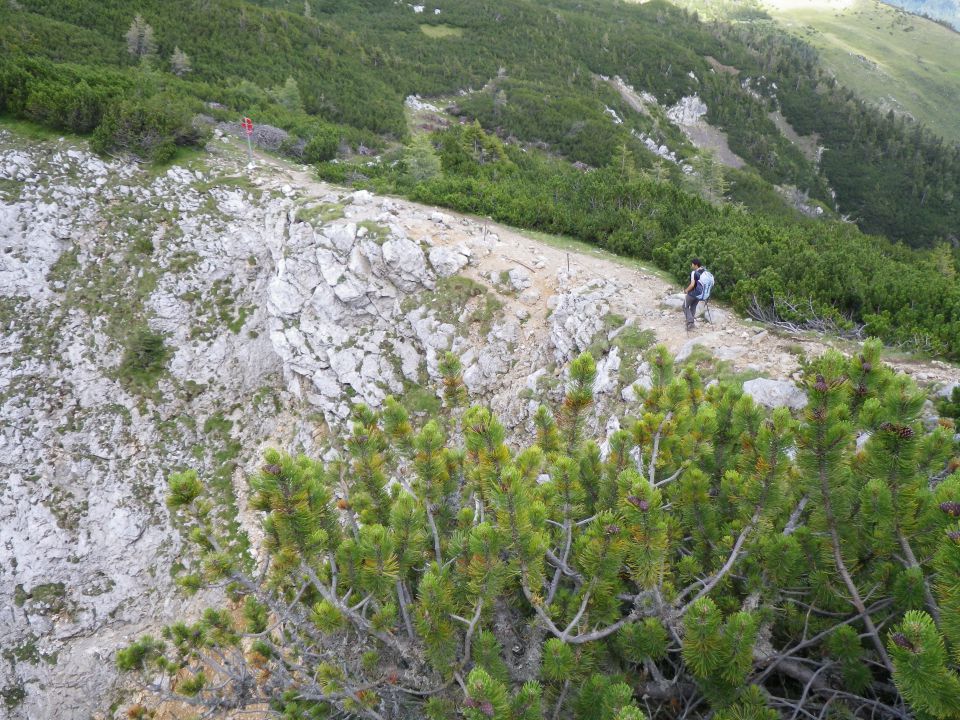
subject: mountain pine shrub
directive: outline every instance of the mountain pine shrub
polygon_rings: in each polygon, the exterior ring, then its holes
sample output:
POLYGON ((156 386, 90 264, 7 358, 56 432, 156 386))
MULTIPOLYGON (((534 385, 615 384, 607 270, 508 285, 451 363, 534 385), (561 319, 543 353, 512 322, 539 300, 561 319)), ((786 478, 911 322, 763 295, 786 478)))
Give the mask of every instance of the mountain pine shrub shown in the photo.
POLYGON ((466 407, 460 362, 450 354, 442 362, 444 410, 415 427, 401 403, 390 399, 380 412, 358 405, 337 459, 324 462, 271 450, 251 482, 251 506, 262 514, 263 538, 255 566, 223 529, 224 521, 193 471, 171 476, 168 504, 193 545, 185 588, 219 585, 227 590, 224 606, 164 629, 161 639, 145 637, 117 655, 120 669, 143 672, 161 698, 176 698, 200 711, 268 710, 285 719, 318 717, 629 720, 686 717, 750 720, 805 717, 954 719, 960 716, 960 485, 952 427, 925 432, 919 419, 924 397, 910 379, 881 364, 878 343, 869 342, 851 359, 832 352, 809 364, 803 381, 810 403, 800 414, 759 408, 735 383, 705 383, 692 366, 678 367, 662 345, 648 354, 653 377, 638 412, 599 445, 592 435, 594 359, 586 353, 571 363, 563 405, 537 411, 527 442, 514 442, 488 407, 466 407))

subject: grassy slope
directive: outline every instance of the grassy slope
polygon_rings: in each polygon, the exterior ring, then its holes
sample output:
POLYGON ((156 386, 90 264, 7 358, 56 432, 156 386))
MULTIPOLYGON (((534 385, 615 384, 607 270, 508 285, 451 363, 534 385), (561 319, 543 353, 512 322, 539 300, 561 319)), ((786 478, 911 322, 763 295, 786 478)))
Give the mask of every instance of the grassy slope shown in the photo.
POLYGON ((960 115, 950 98, 960 98, 960 35, 924 18, 914 16, 875 0, 848 0, 844 3, 825 0, 766 0, 765 7, 783 26, 819 49, 823 62, 844 83, 865 99, 876 103, 882 108, 909 113, 949 141, 960 142, 960 115))

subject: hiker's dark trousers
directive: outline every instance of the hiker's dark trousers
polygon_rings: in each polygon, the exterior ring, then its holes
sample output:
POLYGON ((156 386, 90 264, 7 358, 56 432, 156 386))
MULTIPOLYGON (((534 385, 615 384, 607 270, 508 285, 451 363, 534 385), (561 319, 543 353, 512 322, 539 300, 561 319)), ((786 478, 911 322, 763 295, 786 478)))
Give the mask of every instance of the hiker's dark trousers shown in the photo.
POLYGON ((686 293, 683 307, 686 320, 687 326, 694 324, 694 320, 695 318, 697 305, 700 300, 689 293, 686 293))

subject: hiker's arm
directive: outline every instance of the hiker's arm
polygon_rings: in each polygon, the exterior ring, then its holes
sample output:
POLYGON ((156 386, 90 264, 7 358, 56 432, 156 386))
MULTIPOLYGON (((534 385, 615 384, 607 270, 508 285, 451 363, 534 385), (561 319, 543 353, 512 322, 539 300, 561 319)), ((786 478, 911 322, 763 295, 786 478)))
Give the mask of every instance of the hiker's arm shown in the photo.
POLYGON ((695 281, 692 276, 689 284, 684 291, 685 293, 689 293, 690 292, 694 289, 695 285, 695 281))

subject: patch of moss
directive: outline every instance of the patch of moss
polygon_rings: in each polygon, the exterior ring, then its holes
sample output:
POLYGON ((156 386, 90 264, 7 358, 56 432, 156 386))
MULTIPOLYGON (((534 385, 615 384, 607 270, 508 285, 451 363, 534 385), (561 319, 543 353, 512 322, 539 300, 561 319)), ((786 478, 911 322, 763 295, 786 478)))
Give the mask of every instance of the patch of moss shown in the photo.
POLYGON ((124 355, 119 368, 120 378, 133 388, 146 389, 154 386, 159 378, 165 370, 170 354, 169 350, 164 343, 164 336, 152 330, 147 325, 141 325, 133 330, 127 341, 124 355))
POLYGON ((0 698, 7 709, 11 711, 21 705, 26 697, 26 693, 22 684, 13 684, 0 689, 0 698))
POLYGON ((182 273, 189 269, 199 262, 201 258, 197 252, 185 250, 177 250, 172 255, 169 261, 168 266, 169 271, 176 273, 182 273))
POLYGON ((16 585, 14 592, 14 604, 20 608, 29 601, 45 614, 53 614, 63 611, 67 606, 65 584, 61 582, 40 584, 28 590, 21 584, 16 585))
POLYGON ((451 276, 437 281, 435 290, 422 293, 406 298, 401 305, 403 311, 408 312, 419 306, 423 306, 434 313, 439 322, 455 323, 469 302, 473 299, 487 294, 486 288, 469 278, 461 276, 451 276))
POLYGON ((441 401, 433 390, 414 383, 405 383, 405 389, 400 401, 411 416, 420 416, 433 417, 441 411, 441 401))
POLYGON ((483 304, 469 316, 470 323, 479 323, 479 331, 483 336, 490 332, 493 322, 500 314, 504 304, 498 298, 491 294, 485 294, 483 304))
POLYGON ((390 229, 382 224, 369 220, 365 220, 358 223, 358 227, 364 228, 368 231, 366 237, 377 243, 382 245, 389 237, 390 229))
POLYGON ((298 221, 306 222, 316 227, 324 224, 344 217, 344 205, 339 203, 322 203, 314 206, 301 208, 297 213, 296 217, 298 221))
POLYGON ((57 524, 60 528, 71 532, 78 530, 81 520, 87 513, 89 509, 89 504, 87 500, 78 501, 71 491, 58 487, 54 487, 49 498, 44 503, 56 519, 57 524))
POLYGON ((10 203, 18 201, 20 197, 24 182, 13 179, 0 178, 0 199, 10 203))

